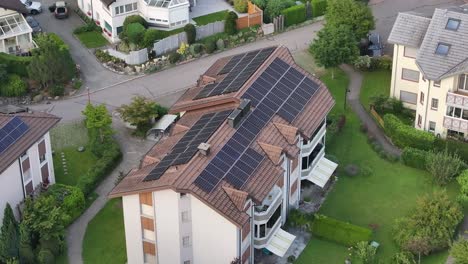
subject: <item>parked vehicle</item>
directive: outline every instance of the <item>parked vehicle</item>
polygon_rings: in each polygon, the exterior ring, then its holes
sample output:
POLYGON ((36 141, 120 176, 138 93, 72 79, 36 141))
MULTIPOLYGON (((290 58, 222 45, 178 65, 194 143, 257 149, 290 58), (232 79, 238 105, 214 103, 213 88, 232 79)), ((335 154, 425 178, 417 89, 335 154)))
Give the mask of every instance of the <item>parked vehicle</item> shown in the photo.
POLYGON ((42 6, 40 2, 28 0, 20 0, 23 5, 25 6, 29 13, 33 14, 34 15, 39 13, 42 12, 42 6))
POLYGON ((55 3, 55 7, 54 16, 59 19, 66 18, 68 17, 68 9, 65 2, 63 1, 59 1, 55 3))
POLYGON ((383 44, 382 44, 380 35, 377 33, 370 33, 369 36, 369 42, 368 51, 368 55, 372 57, 379 57, 383 55, 383 44))
POLYGON ((42 31, 42 29, 40 25, 35 18, 31 16, 27 16, 26 19, 27 22, 32 29, 33 31, 33 35, 36 34, 41 33, 42 31))

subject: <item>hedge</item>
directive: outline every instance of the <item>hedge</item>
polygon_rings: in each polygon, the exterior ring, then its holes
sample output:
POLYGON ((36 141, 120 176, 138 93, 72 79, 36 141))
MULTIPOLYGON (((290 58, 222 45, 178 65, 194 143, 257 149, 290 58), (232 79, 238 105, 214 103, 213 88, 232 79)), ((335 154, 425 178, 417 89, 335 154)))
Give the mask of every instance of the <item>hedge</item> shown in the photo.
POLYGON ((100 181, 106 177, 116 166, 120 161, 122 157, 122 154, 120 150, 120 147, 117 142, 113 140, 104 146, 106 148, 103 152, 102 157, 96 161, 96 163, 93 167, 89 169, 87 173, 78 180, 77 185, 83 192, 87 196, 92 193, 94 189, 100 181))
POLYGON ((85 198, 83 193, 80 188, 76 187, 77 186, 72 186, 61 184, 56 183, 50 187, 46 194, 53 196, 57 203, 66 214, 70 216, 69 221, 64 225, 67 226, 73 222, 77 218, 82 214, 85 208, 85 198))
POLYGON ((430 155, 430 152, 418 149, 408 147, 403 149, 401 157, 402 160, 405 165, 415 168, 426 170, 426 161, 427 155, 430 155))
POLYGON ((316 214, 314 222, 312 228, 312 234, 320 238, 332 241, 348 246, 353 246, 362 241, 370 241, 372 236, 372 231, 371 229, 358 226, 345 222, 322 215, 316 214))
POLYGON ((434 143, 434 148, 439 151, 443 151, 446 147, 450 153, 455 153, 459 155, 462 160, 466 163, 468 163, 468 144, 457 140, 436 138, 435 142, 434 143))
POLYGON ((431 150, 433 147, 435 141, 435 137, 432 133, 420 130, 418 130, 411 126, 405 124, 401 121, 393 114, 385 114, 383 118, 384 122, 384 129, 386 134, 391 138, 393 143, 400 148, 411 147, 423 150, 431 150))
POLYGON ((4 64, 7 65, 7 69, 8 73, 13 74, 15 74, 19 75, 23 77, 28 77, 27 67, 31 61, 31 57, 26 57, 16 56, 4 53, 0 53, 0 64, 4 64))
POLYGON ((285 26, 289 26, 304 22, 306 19, 306 9, 304 4, 300 4, 302 5, 296 5, 285 9, 281 12, 283 16, 284 14, 285 20, 285 26))
POLYGON ((327 5, 327 0, 312 0, 311 3, 312 9, 312 13, 313 17, 316 17, 324 15, 326 11, 327 5))

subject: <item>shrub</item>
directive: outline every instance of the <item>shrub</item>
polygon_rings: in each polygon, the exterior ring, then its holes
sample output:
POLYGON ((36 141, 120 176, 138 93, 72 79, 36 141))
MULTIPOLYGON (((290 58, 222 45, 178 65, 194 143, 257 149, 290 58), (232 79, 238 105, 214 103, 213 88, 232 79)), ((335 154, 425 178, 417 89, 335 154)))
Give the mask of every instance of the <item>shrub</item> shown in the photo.
POLYGON ((170 63, 173 64, 177 63, 181 58, 181 54, 177 53, 178 52, 174 52, 170 54, 169 57, 169 59, 168 57, 170 63))
POLYGON ((216 42, 216 49, 219 50, 224 50, 225 46, 224 41, 223 39, 218 39, 216 42))
POLYGON ((205 49, 208 54, 209 54, 213 53, 216 49, 216 41, 212 39, 208 40, 205 44, 205 49))
POLYGON ((18 249, 19 251, 19 243, 18 224, 14 216, 13 211, 9 203, 7 203, 4 210, 4 215, 2 221, 2 225, 0 231, 0 262, 5 262, 9 259, 18 258, 19 254, 18 249))
POLYGON ((287 218, 287 223, 289 226, 296 227, 306 227, 310 228, 309 224, 313 222, 314 216, 311 214, 306 214, 296 209, 292 209, 289 213, 288 220, 287 218))
POLYGON ((64 94, 64 89, 65 89, 63 85, 61 84, 55 84, 50 87, 50 94, 53 96, 63 96, 64 94))
POLYGON ((143 44, 143 40, 145 32, 145 30, 144 26, 139 23, 130 23, 132 24, 128 24, 125 31, 125 35, 130 43, 131 43, 135 44, 139 46, 143 44))
POLYGON ((23 223, 21 223, 19 227, 19 237, 20 241, 19 248, 19 258, 21 259, 21 263, 28 264, 34 264, 35 262, 35 258, 33 248, 32 249, 31 233, 28 227, 23 223))
POLYGON ((195 56, 199 55, 202 51, 203 45, 198 43, 196 43, 191 45, 190 44, 189 50, 192 55, 195 56))
POLYGON ((11 74, 16 74, 23 77, 28 77, 27 67, 30 63, 31 61, 31 57, 28 57, 16 56, 4 53, 0 53, 0 64, 5 64, 6 66, 7 72, 11 74))
POLYGON ((370 229, 358 226, 345 222, 340 221, 326 216, 320 215, 315 215, 315 219, 312 228, 312 233, 317 237, 332 241, 348 246, 353 246, 357 243, 363 241, 367 241, 371 240, 372 232, 370 229))
POLYGON ((356 256, 360 261, 360 263, 365 264, 371 264, 375 262, 376 254, 376 248, 371 245, 370 245, 368 241, 360 241, 362 242, 358 242, 354 251, 354 252, 356 256))
POLYGON ((125 30, 128 25, 133 23, 137 23, 141 25, 146 28, 148 27, 146 20, 142 17, 138 15, 131 15, 126 17, 123 23, 123 29, 125 30))
POLYGON ((156 41, 157 41, 164 38, 164 37, 160 30, 153 29, 149 29, 145 31, 142 45, 148 48, 152 47, 156 41))
POLYGON ((463 202, 468 202, 468 170, 464 170, 457 178, 457 181, 460 187, 460 193, 458 197, 459 200, 463 202))
POLYGON ((433 176, 435 181, 441 185, 447 184, 448 182, 460 172, 463 163, 459 157, 456 153, 449 153, 447 149, 443 151, 439 151, 437 152, 431 151, 431 154, 427 156, 426 163, 426 168, 429 172, 433 176))
POLYGON ((246 13, 247 11, 248 5, 247 0, 234 0, 234 8, 237 12, 242 13, 246 13))
POLYGON ((316 17, 324 15, 326 11, 327 5, 327 0, 313 0, 311 1, 312 11, 313 17, 316 17))
POLYGON ((455 259, 455 263, 465 264, 468 263, 468 240, 466 240, 462 238, 461 237, 458 241, 453 244, 451 249, 450 251, 450 255, 455 259))
POLYGON ((394 254, 392 258, 392 263, 399 264, 416 264, 416 260, 415 262, 414 257, 410 252, 399 252, 395 254, 394 254))
POLYGON ((229 35, 232 35, 237 33, 237 26, 236 21, 238 17, 236 13, 232 11, 231 11, 227 13, 227 14, 225 22, 224 32, 229 35))
POLYGON ((395 115, 389 114, 385 114, 383 118, 384 122, 384 129, 387 135, 391 138, 393 143, 397 146, 401 148, 410 147, 426 150, 431 149, 435 141, 435 137, 432 133, 420 130, 418 130, 411 126, 402 123, 395 115))
POLYGON ((53 196, 57 203, 61 205, 61 207, 66 214, 70 216, 70 220, 69 223, 73 222, 73 220, 80 216, 85 208, 85 198, 83 193, 78 187, 60 184, 54 184, 48 190, 47 194, 53 196))
POLYGON ((53 254, 50 250, 45 249, 41 249, 38 254, 38 262, 41 264, 54 264, 55 262, 55 258, 53 254))
POLYGON ((283 10, 292 6, 295 5, 295 2, 291 0, 268 0, 266 6, 264 10, 264 18, 266 18, 272 20, 276 17, 280 15, 281 15, 282 10, 283 10))
POLYGON ((382 57, 376 57, 371 59, 374 61, 375 61, 375 68, 385 70, 391 70, 392 68, 392 58, 388 56, 380 56, 382 57))
POLYGON ((435 142, 434 143, 434 148, 439 151, 442 151, 446 149, 451 153, 455 153, 459 155, 461 159, 465 161, 465 163, 468 163, 468 144, 464 143, 461 143, 460 141, 452 139, 446 139, 436 138, 435 142))
POLYGON ((48 240, 41 238, 39 241, 40 247, 41 249, 45 249, 50 251, 53 255, 57 255, 61 252, 62 244, 60 240, 56 238, 52 238, 48 240))
POLYGON ((12 97, 21 96, 25 94, 26 94, 27 89, 27 85, 21 78, 21 77, 15 74, 13 74, 8 77, 8 82, 5 84, 0 84, 0 95, 7 97, 12 97))
POLYGON ((188 44, 192 44, 195 43, 196 39, 196 29, 194 25, 192 24, 188 24, 184 26, 184 30, 186 34, 187 38, 187 40, 188 44))
POLYGON ((354 64, 354 67, 359 70, 369 70, 371 66, 371 57, 367 55, 363 56, 361 56, 357 57, 353 64, 354 64))
POLYGON ((427 151, 409 147, 403 149, 401 157, 404 164, 411 167, 420 169, 425 170, 426 168, 426 159, 427 157, 430 153, 427 151))
POLYGON ((86 24, 75 29, 74 28, 73 34, 80 34, 86 32, 90 32, 94 31, 98 32, 102 32, 102 28, 96 25, 94 22, 91 21, 87 23, 86 24))
POLYGON ((304 4, 300 4, 302 5, 296 5, 283 10, 280 14, 284 15, 285 21, 285 26, 289 26, 304 22, 306 19, 306 9, 304 4))

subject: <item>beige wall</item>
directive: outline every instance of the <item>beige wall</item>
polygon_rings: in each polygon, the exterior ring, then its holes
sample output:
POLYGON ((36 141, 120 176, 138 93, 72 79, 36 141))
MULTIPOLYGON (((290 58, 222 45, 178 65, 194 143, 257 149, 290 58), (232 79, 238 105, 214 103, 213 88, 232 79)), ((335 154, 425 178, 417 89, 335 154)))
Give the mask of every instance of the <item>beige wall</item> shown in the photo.
POLYGON ((134 195, 123 196, 122 199, 124 216, 125 234, 126 242, 127 260, 128 264, 137 264, 144 263, 143 254, 142 236, 140 203, 138 194, 134 195))
MULTIPOLYGON (((395 44, 394 49, 391 85, 390 96, 400 100, 400 91, 405 91, 414 93, 418 94, 419 84, 416 82, 410 81, 402 79, 402 71, 404 68, 419 71, 414 58, 405 57, 404 54, 405 46, 395 44)), ((412 109, 416 109, 416 105, 412 104, 404 103, 405 107, 412 109)), ((422 77, 422 74, 420 74, 420 81, 422 77)))

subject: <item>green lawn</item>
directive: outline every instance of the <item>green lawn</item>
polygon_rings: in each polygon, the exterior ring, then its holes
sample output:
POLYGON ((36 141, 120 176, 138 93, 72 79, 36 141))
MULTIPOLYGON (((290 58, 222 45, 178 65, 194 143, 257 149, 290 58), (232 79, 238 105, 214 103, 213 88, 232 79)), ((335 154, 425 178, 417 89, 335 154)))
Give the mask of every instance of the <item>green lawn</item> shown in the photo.
POLYGON ((366 72, 363 73, 364 77, 361 89, 360 100, 363 106, 368 110, 370 104, 372 96, 382 95, 389 96, 390 91, 391 79, 391 71, 383 70, 376 70, 378 71, 366 72))
POLYGON ((97 160, 97 156, 96 158, 87 147, 84 152, 78 152, 77 147, 73 146, 69 146, 62 149, 56 150, 53 159, 54 163, 54 167, 56 182, 69 185, 76 185, 79 178, 87 172, 89 168, 93 166, 97 160), (65 155, 66 163, 68 174, 64 174, 64 168, 61 155, 62 151, 65 155))
POLYGON ((100 32, 95 31, 91 31, 89 32, 84 32, 79 34, 75 34, 75 35, 86 48, 96 48, 104 46, 108 44, 108 41, 104 38, 100 32))
POLYGON ((120 264, 126 263, 126 252, 122 203, 120 198, 108 201, 104 208, 89 222, 85 235, 83 243, 83 259, 84 263, 120 264))
POLYGON ((213 22, 225 20, 226 16, 227 16, 228 10, 224 10, 219 12, 211 13, 206 15, 193 18, 193 19, 197 24, 199 26, 205 25, 213 22))

